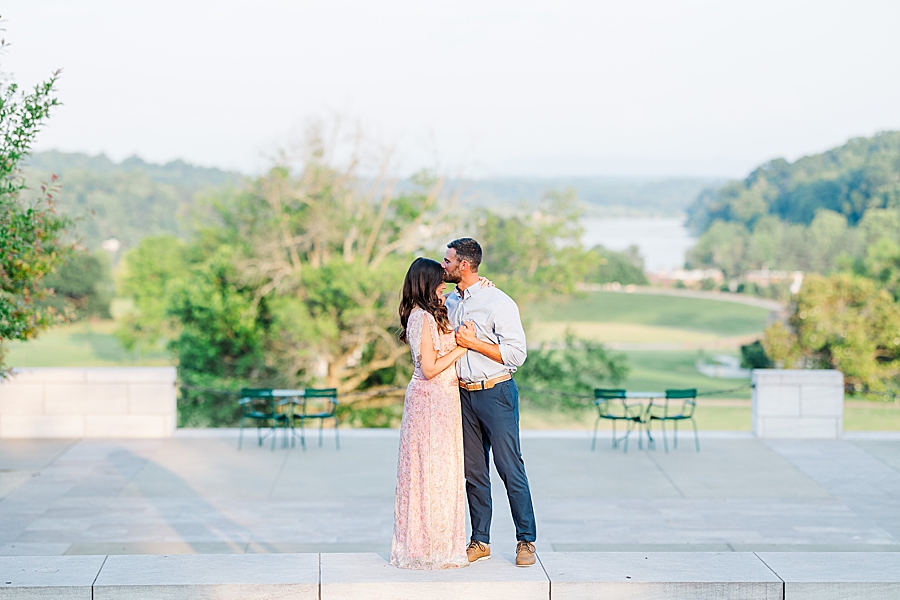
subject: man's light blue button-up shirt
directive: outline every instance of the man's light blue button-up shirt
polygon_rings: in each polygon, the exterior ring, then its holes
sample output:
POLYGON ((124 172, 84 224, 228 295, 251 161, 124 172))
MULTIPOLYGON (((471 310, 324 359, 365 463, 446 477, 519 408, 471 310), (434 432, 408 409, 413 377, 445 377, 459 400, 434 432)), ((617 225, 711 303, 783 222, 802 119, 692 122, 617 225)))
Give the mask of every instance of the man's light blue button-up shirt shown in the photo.
POLYGON ((456 366, 459 379, 464 382, 477 382, 512 373, 523 364, 527 356, 525 335, 517 305, 510 297, 496 287, 482 287, 480 282, 466 288, 462 297, 456 289, 447 296, 446 303, 450 322, 456 328, 468 321, 474 322, 478 339, 498 345, 503 361, 502 365, 477 352, 470 350, 457 361, 456 366))

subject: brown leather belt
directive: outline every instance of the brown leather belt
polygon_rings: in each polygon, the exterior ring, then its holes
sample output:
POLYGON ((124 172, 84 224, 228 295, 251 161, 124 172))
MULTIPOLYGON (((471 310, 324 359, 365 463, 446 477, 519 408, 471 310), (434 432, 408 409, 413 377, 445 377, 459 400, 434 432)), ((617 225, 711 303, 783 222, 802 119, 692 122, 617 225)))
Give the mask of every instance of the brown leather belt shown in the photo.
POLYGON ((509 373, 487 380, 469 383, 459 381, 459 387, 468 391, 479 391, 493 388, 495 385, 511 379, 513 378, 509 373))

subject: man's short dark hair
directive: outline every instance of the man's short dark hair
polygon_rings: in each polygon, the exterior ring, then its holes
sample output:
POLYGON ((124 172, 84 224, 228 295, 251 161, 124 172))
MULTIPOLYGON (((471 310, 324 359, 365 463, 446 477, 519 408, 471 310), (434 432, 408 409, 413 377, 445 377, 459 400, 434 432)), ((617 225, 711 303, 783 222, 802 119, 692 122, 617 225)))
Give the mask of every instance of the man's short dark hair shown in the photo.
POLYGON ((459 238, 449 243, 446 247, 454 249, 459 260, 466 260, 470 264, 473 271, 477 272, 482 260, 482 249, 479 243, 475 240, 471 238, 459 238))

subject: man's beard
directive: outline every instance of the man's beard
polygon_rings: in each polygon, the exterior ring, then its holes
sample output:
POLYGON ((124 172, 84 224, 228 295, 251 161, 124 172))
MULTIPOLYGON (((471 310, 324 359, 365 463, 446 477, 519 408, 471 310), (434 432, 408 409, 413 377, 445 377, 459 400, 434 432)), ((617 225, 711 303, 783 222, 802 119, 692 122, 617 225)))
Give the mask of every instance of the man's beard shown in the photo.
POLYGON ((445 283, 449 283, 458 284, 461 280, 461 274, 458 268, 451 272, 445 270, 445 274, 444 281, 445 283))

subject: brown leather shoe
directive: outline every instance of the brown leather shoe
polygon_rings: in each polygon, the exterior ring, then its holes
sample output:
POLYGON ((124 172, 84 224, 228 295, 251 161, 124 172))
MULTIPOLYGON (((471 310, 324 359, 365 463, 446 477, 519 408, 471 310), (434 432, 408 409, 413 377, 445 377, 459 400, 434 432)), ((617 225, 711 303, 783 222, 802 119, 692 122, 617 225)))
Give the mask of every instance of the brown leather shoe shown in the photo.
POLYGON ((517 545, 516 556, 516 567, 522 567, 531 566, 535 564, 536 561, 535 550, 533 543, 525 541, 519 541, 517 545))
POLYGON ((491 558, 490 551, 490 545, 473 539, 468 546, 466 551, 469 563, 473 563, 482 560, 486 560, 491 558))

